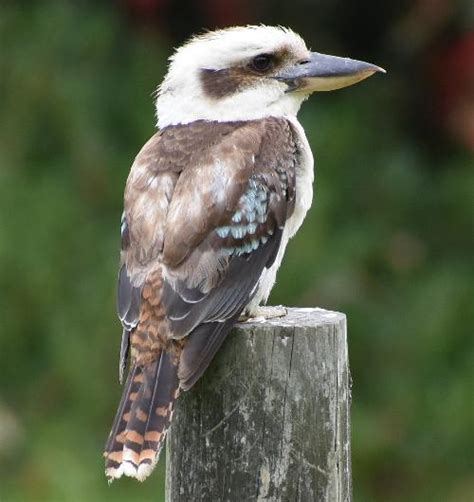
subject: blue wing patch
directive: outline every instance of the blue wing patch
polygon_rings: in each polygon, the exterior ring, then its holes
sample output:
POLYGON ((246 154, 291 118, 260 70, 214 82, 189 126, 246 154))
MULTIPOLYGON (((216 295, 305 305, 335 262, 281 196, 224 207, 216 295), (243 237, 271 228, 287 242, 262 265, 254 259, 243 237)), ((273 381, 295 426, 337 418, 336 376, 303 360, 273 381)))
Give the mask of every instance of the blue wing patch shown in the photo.
POLYGON ((223 240, 223 248, 227 254, 239 256, 253 252, 261 245, 266 243, 269 237, 274 233, 272 228, 263 228, 267 220, 268 209, 270 193, 268 188, 254 179, 250 179, 248 187, 244 194, 240 197, 238 205, 238 210, 233 214, 230 225, 218 227, 215 231, 218 236, 223 240))

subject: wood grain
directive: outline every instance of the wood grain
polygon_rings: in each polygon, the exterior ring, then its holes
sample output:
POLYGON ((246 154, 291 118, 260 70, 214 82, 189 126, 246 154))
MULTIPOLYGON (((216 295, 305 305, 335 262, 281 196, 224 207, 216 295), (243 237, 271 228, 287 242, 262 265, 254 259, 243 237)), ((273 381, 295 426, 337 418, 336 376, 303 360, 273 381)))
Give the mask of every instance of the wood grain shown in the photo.
POLYGON ((178 402, 167 445, 167 502, 207 501, 214 502, 273 501, 277 502, 318 501, 338 502, 352 500, 350 448, 350 389, 345 316, 339 313, 316 309, 289 309, 287 316, 258 323, 241 323, 233 330, 203 378, 188 392, 183 394, 178 402))

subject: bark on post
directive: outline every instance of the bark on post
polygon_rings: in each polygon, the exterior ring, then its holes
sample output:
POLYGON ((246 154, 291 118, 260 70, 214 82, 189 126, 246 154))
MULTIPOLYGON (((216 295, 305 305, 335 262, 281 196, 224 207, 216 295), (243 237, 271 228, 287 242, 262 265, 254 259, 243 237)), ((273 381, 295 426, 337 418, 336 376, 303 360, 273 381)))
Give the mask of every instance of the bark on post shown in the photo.
POLYGON ((214 502, 274 501, 278 502, 351 501, 350 420, 350 390, 345 315, 318 309, 289 309, 288 316, 259 323, 240 323, 230 335, 200 382, 178 400, 173 422, 167 441, 167 502, 209 501, 214 502))

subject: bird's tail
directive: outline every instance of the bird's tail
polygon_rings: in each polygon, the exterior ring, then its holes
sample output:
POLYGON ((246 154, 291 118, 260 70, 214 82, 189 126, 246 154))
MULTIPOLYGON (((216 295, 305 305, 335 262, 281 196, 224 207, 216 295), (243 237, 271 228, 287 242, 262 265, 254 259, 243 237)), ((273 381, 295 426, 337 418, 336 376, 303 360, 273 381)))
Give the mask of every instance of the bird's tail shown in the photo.
POLYGON ((179 393, 179 383, 176 364, 170 354, 163 351, 155 362, 142 366, 134 365, 131 369, 127 379, 121 400, 104 452, 106 474, 110 482, 124 475, 132 477, 142 481, 151 473, 158 460, 159 456, 173 412, 174 403, 179 393))

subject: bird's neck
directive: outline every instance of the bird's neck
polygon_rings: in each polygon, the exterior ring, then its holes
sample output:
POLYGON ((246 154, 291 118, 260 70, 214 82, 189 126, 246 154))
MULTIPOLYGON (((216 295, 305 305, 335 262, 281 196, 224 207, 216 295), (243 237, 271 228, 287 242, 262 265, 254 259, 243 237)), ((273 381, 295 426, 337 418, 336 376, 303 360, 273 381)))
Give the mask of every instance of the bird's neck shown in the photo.
POLYGON ((234 95, 220 99, 215 99, 202 95, 199 89, 188 88, 186 93, 165 89, 160 94, 156 102, 157 122, 159 129, 171 125, 192 123, 197 120, 203 120, 225 122, 260 119, 272 116, 295 119, 301 105, 305 98, 291 93, 283 95, 271 89, 251 90, 247 92, 240 92, 234 95))

